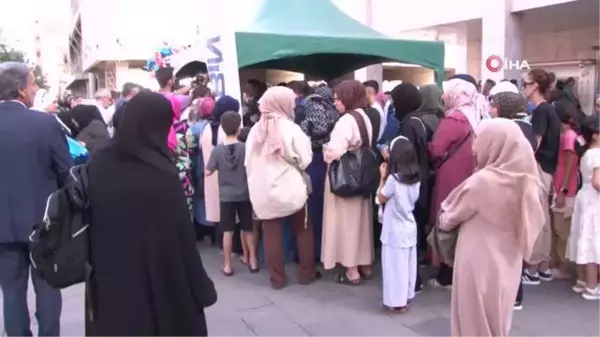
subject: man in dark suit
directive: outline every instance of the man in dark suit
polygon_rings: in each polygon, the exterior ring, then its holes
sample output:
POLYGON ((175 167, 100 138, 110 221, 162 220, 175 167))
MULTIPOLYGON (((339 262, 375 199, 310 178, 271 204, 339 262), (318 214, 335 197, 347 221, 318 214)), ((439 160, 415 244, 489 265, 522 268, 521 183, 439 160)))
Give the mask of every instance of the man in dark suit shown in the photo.
MULTIPOLYGON (((68 176, 72 163, 66 139, 55 117, 50 114, 30 110, 37 88, 34 76, 25 64, 13 62, 0 63, 0 286, 2 290, 5 331, 8 336, 31 336, 29 312, 27 302, 27 292, 30 269, 28 239, 35 224, 41 222, 44 214, 47 197, 63 185, 68 176)), ((59 323, 62 305, 61 292, 52 288, 33 272, 32 281, 36 295, 36 316, 39 328, 38 336, 58 336, 60 332, 59 323)))

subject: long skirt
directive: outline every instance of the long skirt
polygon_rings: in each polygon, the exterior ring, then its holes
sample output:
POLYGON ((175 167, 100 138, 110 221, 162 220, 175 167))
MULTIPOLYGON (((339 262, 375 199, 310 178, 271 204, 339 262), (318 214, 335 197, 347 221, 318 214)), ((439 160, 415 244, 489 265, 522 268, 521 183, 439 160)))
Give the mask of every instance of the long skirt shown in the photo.
POLYGON ((327 170, 327 164, 324 162, 322 149, 313 149, 313 159, 310 165, 306 169, 307 174, 310 176, 313 190, 307 201, 308 211, 308 215, 313 226, 314 244, 314 256, 318 258, 321 256, 321 245, 322 239, 323 217, 324 192, 325 184, 325 177, 327 170))
POLYGON ((408 248, 398 248, 385 244, 381 248, 382 254, 383 297, 383 305, 394 308, 399 307, 403 307, 407 305, 408 301, 415 297, 415 287, 417 275, 417 247, 415 246, 408 248))

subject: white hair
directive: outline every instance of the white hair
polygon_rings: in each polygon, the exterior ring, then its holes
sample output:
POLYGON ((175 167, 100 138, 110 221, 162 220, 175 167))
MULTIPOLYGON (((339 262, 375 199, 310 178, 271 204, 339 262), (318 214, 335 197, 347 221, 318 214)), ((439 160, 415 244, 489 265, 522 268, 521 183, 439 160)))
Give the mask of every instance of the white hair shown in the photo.
POLYGON ((101 89, 97 91, 94 97, 97 100, 99 100, 103 98, 112 98, 112 94, 110 90, 106 89, 101 89))

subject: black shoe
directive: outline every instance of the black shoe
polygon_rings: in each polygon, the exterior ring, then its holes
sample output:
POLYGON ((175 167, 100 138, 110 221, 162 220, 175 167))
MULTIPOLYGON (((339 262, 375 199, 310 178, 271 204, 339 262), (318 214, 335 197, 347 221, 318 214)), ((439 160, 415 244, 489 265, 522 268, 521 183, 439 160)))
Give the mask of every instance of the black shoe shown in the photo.
POLYGON ((539 285, 540 283, 540 278, 538 273, 534 274, 535 275, 530 274, 527 270, 525 270, 522 275, 521 282, 522 280, 522 284, 527 285, 539 285))
POLYGON ((522 310, 523 308, 522 302, 520 301, 516 301, 514 304, 513 309, 519 311, 517 310, 522 310))
POLYGON ((540 281, 549 282, 553 280, 554 276, 551 270, 549 268, 547 271, 543 272, 540 271, 538 272, 540 281))

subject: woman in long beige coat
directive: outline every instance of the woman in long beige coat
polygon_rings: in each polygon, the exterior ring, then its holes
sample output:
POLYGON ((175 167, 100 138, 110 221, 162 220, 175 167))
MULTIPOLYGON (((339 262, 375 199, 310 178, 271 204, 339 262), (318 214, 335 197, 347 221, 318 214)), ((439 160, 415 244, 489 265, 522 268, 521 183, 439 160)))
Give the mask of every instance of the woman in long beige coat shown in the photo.
MULTIPOLYGON (((357 285, 361 283, 361 276, 368 279, 372 276, 373 246, 372 221, 372 208, 370 199, 363 197, 342 198, 331 193, 329 179, 326 177, 324 196, 324 209, 321 259, 325 269, 333 269, 338 263, 346 268, 346 272, 340 272, 336 278, 338 282, 357 285)), ((324 147, 324 159, 329 164, 338 159, 348 151, 359 148, 362 144, 359 127, 353 116, 346 111, 356 110, 364 121, 370 144, 372 139, 372 124, 362 108, 369 106, 364 86, 357 80, 347 80, 338 85, 335 89, 336 106, 342 115, 336 124, 331 134, 330 141, 324 147)))
POLYGON ((459 229, 454 268, 451 308, 451 336, 508 336, 512 322, 513 306, 519 284, 522 262, 530 257, 536 239, 540 232, 544 211, 540 202, 538 192, 537 166, 531 146, 515 122, 507 119, 498 118, 491 120, 486 120, 479 125, 473 148, 477 158, 478 171, 460 185, 443 201, 439 224, 442 230, 459 229))

